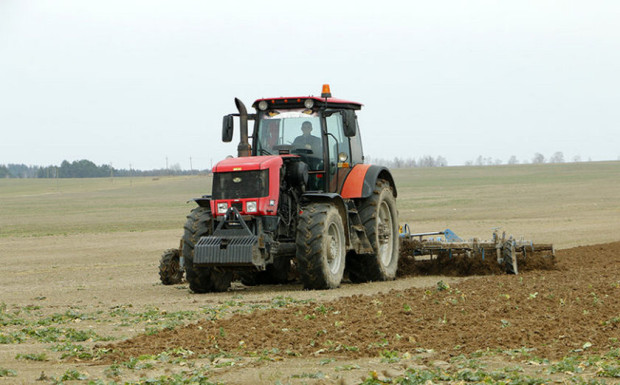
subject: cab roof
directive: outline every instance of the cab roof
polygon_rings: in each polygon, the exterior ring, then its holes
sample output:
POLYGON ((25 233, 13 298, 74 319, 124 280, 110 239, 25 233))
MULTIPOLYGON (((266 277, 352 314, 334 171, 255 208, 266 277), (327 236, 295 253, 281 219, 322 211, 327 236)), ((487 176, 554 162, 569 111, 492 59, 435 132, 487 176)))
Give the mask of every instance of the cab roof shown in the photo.
POLYGON ((315 96, 300 96, 298 97, 289 97, 267 98, 257 99, 252 105, 253 108, 258 109, 258 105, 261 101, 265 101, 269 104, 269 108, 287 109, 288 108, 304 108, 304 100, 311 99, 315 101, 315 106, 324 106, 330 108, 361 110, 362 104, 357 102, 334 98, 330 97, 326 98, 315 96))

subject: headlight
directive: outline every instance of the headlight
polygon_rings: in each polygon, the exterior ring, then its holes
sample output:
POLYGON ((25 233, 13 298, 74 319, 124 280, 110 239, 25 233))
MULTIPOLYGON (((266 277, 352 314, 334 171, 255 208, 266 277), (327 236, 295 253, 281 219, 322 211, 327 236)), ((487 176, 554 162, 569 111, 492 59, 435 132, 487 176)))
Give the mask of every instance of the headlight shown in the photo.
POLYGON ((304 106, 308 109, 309 109, 313 108, 314 104, 314 100, 312 99, 306 99, 304 102, 304 106))
POLYGON ((255 201, 248 201, 246 204, 246 212, 251 213, 256 213, 257 211, 257 202, 255 201))
POLYGON ((264 101, 260 101, 258 105, 259 110, 263 111, 267 110, 268 106, 268 104, 267 102, 263 100, 264 101))
POLYGON ((217 210, 219 214, 225 214, 228 208, 228 204, 226 202, 222 202, 217 204, 217 210))

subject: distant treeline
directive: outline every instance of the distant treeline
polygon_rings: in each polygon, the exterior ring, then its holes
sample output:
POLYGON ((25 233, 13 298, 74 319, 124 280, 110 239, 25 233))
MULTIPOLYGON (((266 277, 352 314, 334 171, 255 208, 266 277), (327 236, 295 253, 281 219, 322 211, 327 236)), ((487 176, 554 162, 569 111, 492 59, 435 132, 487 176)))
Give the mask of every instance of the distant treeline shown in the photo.
POLYGON ((428 154, 417 159, 409 157, 410 158, 404 158, 396 157, 392 159, 376 158, 368 156, 365 156, 365 163, 367 163, 384 166, 390 168, 401 168, 424 167, 444 167, 448 166, 447 160, 442 156, 433 157, 428 154))
MULTIPOLYGON (((526 160, 519 161, 515 155, 511 155, 505 162, 497 158, 485 157, 481 155, 473 160, 469 160, 465 162, 465 166, 490 166, 506 164, 509 165, 523 164, 564 163, 566 162, 563 152, 557 151, 547 158, 541 153, 535 153, 531 160, 526 160)), ((366 156, 366 162, 392 168, 430 167, 444 167, 449 165, 445 157, 440 156, 434 157, 427 155, 417 159, 413 158, 406 158, 396 157, 392 159, 377 158, 373 158, 366 156)), ((567 162, 581 162, 581 156, 577 155, 567 162)))
POLYGON ((190 175, 209 172, 209 170, 182 170, 175 165, 170 169, 140 170, 115 169, 109 165, 97 165, 91 161, 87 160, 82 160, 70 162, 65 160, 58 166, 30 166, 22 164, 16 164, 0 165, 0 178, 88 178, 111 177, 142 176, 190 175))
MULTIPOLYGON (((566 161, 563 152, 557 151, 547 159, 542 153, 535 153, 531 161, 525 160, 519 161, 515 155, 511 155, 508 159, 505 164, 511 165, 532 163, 530 164, 557 163, 565 163, 566 161)), ((490 157, 484 157, 481 155, 474 160, 466 161, 465 165, 469 166, 474 165, 478 166, 501 165, 505 163, 500 159, 494 159, 490 157)), ((581 156, 577 155, 572 158, 572 162, 582 162, 581 156)))
MULTIPOLYGON (((0 165, 0 178, 84 178, 142 176, 191 175, 209 173, 211 170, 182 170, 179 164, 173 164, 169 169, 138 170, 116 169, 108 165, 98 165, 88 160, 82 160, 70 162, 65 160, 58 166, 29 166, 22 164, 16 164, 0 165)), ((428 154, 419 158, 406 158, 396 157, 392 159, 377 158, 366 156, 364 162, 394 168, 431 167, 448 167, 448 161, 442 156, 433 157, 428 154)), ((511 165, 518 164, 565 163, 564 153, 558 151, 548 158, 537 152, 531 160, 519 161, 515 155, 510 156, 506 162, 488 157, 479 156, 474 160, 465 161, 465 165, 485 166, 506 164, 511 165)), ((572 158, 571 162, 581 162, 582 158, 578 155, 572 158)))

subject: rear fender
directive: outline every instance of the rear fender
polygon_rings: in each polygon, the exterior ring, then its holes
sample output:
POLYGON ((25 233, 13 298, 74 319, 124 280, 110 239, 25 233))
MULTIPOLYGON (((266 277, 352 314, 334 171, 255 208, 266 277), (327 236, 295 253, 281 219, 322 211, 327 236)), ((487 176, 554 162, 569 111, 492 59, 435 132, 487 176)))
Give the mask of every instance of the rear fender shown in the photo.
POLYGON ((346 236, 346 244, 350 247, 349 221, 348 216, 348 211, 345 203, 343 199, 339 194, 333 193, 307 193, 302 195, 301 200, 302 205, 309 203, 325 203, 334 204, 338 210, 343 221, 343 224, 346 236))
POLYGON ((346 199, 365 198, 371 196, 374 190, 378 179, 383 179, 387 181, 392 188, 394 196, 395 198, 397 195, 397 190, 391 172, 385 167, 373 165, 361 164, 357 164, 351 171, 344 182, 342 189, 342 197, 346 199))

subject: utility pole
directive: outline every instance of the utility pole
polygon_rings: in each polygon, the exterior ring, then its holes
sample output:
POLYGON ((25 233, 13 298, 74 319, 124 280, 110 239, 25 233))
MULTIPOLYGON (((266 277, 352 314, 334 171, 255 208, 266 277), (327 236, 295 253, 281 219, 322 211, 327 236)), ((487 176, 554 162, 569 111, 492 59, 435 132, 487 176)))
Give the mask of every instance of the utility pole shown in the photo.
POLYGON ((192 158, 190 155, 189 159, 190 163, 190 174, 193 174, 193 167, 192 162, 192 158))

